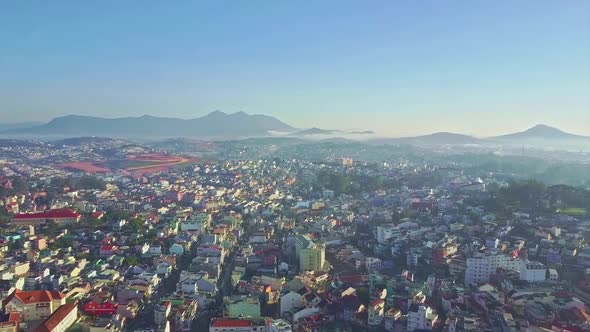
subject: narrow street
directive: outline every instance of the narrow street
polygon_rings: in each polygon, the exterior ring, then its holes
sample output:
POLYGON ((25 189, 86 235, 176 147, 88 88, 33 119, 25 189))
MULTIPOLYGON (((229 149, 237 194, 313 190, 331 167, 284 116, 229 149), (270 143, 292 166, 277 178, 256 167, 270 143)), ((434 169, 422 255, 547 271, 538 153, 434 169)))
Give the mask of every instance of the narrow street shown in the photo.
POLYGON ((234 260, 237 252, 235 247, 227 257, 223 265, 221 274, 217 284, 218 292, 216 299, 216 305, 212 308, 200 308, 198 314, 192 325, 192 331, 204 331, 208 330, 212 318, 218 315, 217 308, 223 308, 223 297, 231 295, 233 288, 231 284, 231 272, 234 266, 234 260))
POLYGON ((127 331, 135 331, 149 329, 156 329, 154 321, 154 308, 161 300, 163 298, 170 295, 175 290, 180 278, 180 272, 188 268, 195 254, 193 251, 180 257, 177 261, 177 266, 168 277, 162 280, 161 281, 156 290, 149 300, 144 303, 136 317, 129 322, 126 328, 127 331))
POLYGON ((225 296, 230 296, 232 292, 233 288, 231 281, 231 273, 233 270, 235 262, 234 262, 237 251, 234 247, 231 252, 226 259, 225 263, 223 266, 221 276, 218 282, 219 295, 218 295, 221 299, 225 296))

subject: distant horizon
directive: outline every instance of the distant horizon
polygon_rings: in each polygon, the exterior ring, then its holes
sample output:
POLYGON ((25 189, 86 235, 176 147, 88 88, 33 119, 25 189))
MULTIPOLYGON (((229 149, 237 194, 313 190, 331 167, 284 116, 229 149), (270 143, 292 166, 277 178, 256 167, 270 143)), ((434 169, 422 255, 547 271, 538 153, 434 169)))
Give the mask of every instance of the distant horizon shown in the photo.
POLYGON ((303 5, 290 2, 238 2, 138 3, 107 0, 99 3, 78 2, 46 3, 15 2, 3 4, 0 13, 0 37, 4 42, 0 58, 0 122, 48 121, 65 114, 105 117, 153 115, 162 117, 195 118, 217 109, 230 113, 238 111, 273 116, 295 127, 374 131, 386 136, 405 137, 444 131, 482 137, 520 131, 540 123, 556 127, 567 132, 590 136, 590 1, 547 1, 543 0, 446 2, 431 0, 419 1, 379 1, 368 4, 345 0, 331 0, 303 5))
POLYGON ((337 128, 317 126, 305 127, 299 127, 281 119, 281 118, 266 114, 260 113, 251 113, 243 111, 228 112, 220 110, 214 110, 209 112, 198 115, 189 118, 175 117, 170 115, 164 116, 151 114, 108 116, 95 115, 77 114, 64 114, 47 120, 12 122, 0 120, 0 125, 9 125, 30 124, 41 125, 49 123, 53 119, 70 116, 92 117, 108 119, 135 118, 146 116, 158 118, 168 118, 184 120, 190 120, 199 118, 215 112, 221 112, 227 114, 244 113, 250 115, 261 115, 273 117, 292 126, 298 130, 302 130, 316 128, 324 130, 338 130, 347 132, 358 131, 372 131, 377 135, 381 137, 402 138, 406 137, 423 136, 442 133, 455 134, 470 136, 481 139, 515 133, 522 132, 537 126, 546 126, 560 130, 566 133, 590 137, 589 133, 580 133, 572 131, 547 123, 537 122, 530 125, 528 127, 518 128, 511 131, 500 132, 492 135, 480 135, 446 130, 442 128, 436 131, 420 133, 409 135, 384 134, 369 128, 337 128))

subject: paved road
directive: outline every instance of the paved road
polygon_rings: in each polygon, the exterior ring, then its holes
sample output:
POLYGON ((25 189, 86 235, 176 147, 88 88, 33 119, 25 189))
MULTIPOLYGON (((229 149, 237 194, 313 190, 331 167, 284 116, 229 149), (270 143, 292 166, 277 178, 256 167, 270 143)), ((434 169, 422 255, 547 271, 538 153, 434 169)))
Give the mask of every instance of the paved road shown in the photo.
POLYGON ((235 259, 237 252, 236 248, 233 248, 231 253, 227 257, 223 266, 221 276, 218 281, 219 297, 230 296, 233 290, 233 287, 231 283, 231 274, 233 270, 235 263, 235 259))
MULTIPOLYGON (((131 320, 127 326, 126 331, 133 331, 156 328, 154 321, 154 305, 160 303, 161 299, 174 291, 179 280, 180 276, 180 271, 185 270, 189 267, 192 258, 196 256, 196 252, 192 252, 181 257, 178 262, 177 267, 173 271, 169 277, 163 280, 157 290, 153 295, 149 303, 145 303, 138 314, 135 319, 131 320)), ((233 287, 231 283, 231 273, 235 264, 235 259, 237 252, 237 247, 235 247, 226 258, 222 267, 222 271, 217 286, 219 290, 216 299, 216 304, 213 309, 203 308, 199 308, 198 314, 193 322, 192 327, 192 331, 206 331, 209 327, 211 319, 216 316, 219 308, 222 308, 224 296, 230 296, 233 291, 233 287)))
POLYGON ((126 328, 127 331, 134 331, 148 329, 154 329, 156 328, 154 320, 154 306, 160 303, 161 299, 171 294, 175 290, 180 278, 180 272, 188 268, 194 255, 195 254, 191 252, 177 259, 177 266, 167 278, 163 279, 157 289, 149 300, 149 303, 146 301, 134 319, 129 322, 126 328))
POLYGON ((235 258, 237 251, 235 247, 230 254, 226 258, 222 267, 222 271, 219 279, 217 285, 219 291, 216 298, 216 304, 213 308, 209 308, 200 310, 198 315, 193 322, 192 327, 192 331, 207 331, 209 327, 212 318, 218 316, 218 310, 223 307, 223 297, 231 295, 234 287, 231 284, 231 272, 233 269, 235 262, 235 258))

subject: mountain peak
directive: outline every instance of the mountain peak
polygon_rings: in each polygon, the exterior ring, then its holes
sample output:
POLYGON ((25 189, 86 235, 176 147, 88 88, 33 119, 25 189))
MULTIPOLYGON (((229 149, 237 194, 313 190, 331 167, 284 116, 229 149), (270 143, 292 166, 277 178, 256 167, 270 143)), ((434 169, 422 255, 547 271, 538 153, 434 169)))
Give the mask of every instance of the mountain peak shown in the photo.
POLYGON ((543 124, 538 124, 526 130, 525 133, 544 134, 563 134, 564 132, 560 129, 543 124))
POLYGON ((545 139, 560 140, 579 139, 583 139, 587 141, 588 137, 572 134, 563 131, 557 128, 553 127, 543 124, 538 124, 524 131, 500 136, 492 137, 492 139, 511 140, 534 140, 545 139))
POLYGON ((206 115, 207 116, 224 116, 228 114, 224 112, 219 110, 215 110, 206 115))

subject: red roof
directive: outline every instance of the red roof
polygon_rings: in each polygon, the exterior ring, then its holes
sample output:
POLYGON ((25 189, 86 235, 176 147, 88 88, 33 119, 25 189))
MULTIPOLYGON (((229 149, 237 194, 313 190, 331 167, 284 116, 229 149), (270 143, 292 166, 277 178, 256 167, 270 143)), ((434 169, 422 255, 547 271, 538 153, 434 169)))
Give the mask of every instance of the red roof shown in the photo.
POLYGON ((377 299, 371 303, 370 306, 373 306, 371 307, 375 306, 380 305, 385 302, 383 299, 377 299))
POLYGON ((63 320, 76 308, 76 304, 70 303, 61 306, 33 331, 38 332, 50 332, 54 330, 60 323, 63 320))
POLYGON ((250 320, 232 319, 215 319, 212 323, 213 328, 214 327, 247 327, 252 326, 252 322, 250 320))
POLYGON ((12 322, 19 322, 20 320, 21 315, 20 312, 10 312, 9 316, 7 321, 12 322))
MULTIPOLYGON (((0 329, 13 328, 18 327, 18 326, 20 322, 20 318, 21 314, 18 312, 10 312, 8 318, 6 321, 0 322, 0 329)), ((18 328, 15 329, 18 331, 18 328)))
POLYGON ((25 304, 36 303, 48 302, 65 298, 65 294, 56 291, 38 290, 28 291, 24 291, 16 290, 13 294, 15 298, 16 298, 20 301, 25 304))
POLYGON ((112 245, 103 245, 100 247, 100 251, 112 251, 114 248, 114 246, 112 245))
POLYGON ((351 275, 347 276, 338 276, 337 278, 341 281, 345 283, 359 284, 364 282, 368 279, 367 276, 363 275, 351 275))
POLYGON ((105 212, 99 211, 95 211, 97 212, 92 213, 92 217, 99 219, 103 217, 104 213, 105 212))
POLYGON ((31 213, 20 213, 16 215, 13 219, 48 219, 71 218, 76 218, 80 217, 80 214, 73 210, 68 208, 61 209, 55 209, 43 212, 31 213))

